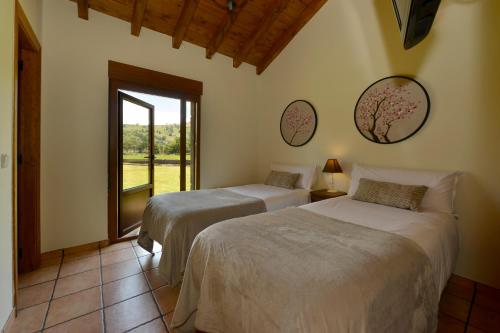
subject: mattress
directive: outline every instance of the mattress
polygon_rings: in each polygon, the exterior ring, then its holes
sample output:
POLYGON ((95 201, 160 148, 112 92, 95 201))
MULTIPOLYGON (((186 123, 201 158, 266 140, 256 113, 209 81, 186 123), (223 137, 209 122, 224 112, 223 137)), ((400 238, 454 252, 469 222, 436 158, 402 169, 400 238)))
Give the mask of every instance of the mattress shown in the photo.
POLYGON ((450 214, 433 212, 417 212, 353 200, 346 196, 317 202, 299 207, 331 218, 332 218, 392 233, 411 239, 420 246, 429 258, 436 278, 439 283, 440 294, 442 292, 453 270, 458 253, 459 240, 458 229, 454 216, 450 214))
POLYGON ((266 211, 272 211, 288 207, 299 206, 309 203, 309 191, 305 189, 289 189, 273 186, 262 184, 251 184, 247 185, 224 188, 242 195, 254 197, 263 200, 266 206, 266 211))

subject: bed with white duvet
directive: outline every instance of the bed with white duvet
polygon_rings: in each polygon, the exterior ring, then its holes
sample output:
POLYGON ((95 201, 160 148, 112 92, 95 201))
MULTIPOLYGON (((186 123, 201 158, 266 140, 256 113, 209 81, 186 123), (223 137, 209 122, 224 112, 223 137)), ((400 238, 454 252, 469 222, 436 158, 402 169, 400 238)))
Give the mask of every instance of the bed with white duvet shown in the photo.
POLYGON ((332 199, 306 205, 222 222, 203 231, 194 241, 172 323, 177 332, 193 332, 197 329, 204 332, 432 332, 436 330, 439 299, 447 280, 451 274, 458 251, 458 234, 452 206, 456 177, 455 173, 402 171, 358 166, 353 171, 350 195, 356 191, 357 181, 368 174, 373 179, 410 184, 425 184, 429 188, 418 212, 353 200, 349 196, 332 199))

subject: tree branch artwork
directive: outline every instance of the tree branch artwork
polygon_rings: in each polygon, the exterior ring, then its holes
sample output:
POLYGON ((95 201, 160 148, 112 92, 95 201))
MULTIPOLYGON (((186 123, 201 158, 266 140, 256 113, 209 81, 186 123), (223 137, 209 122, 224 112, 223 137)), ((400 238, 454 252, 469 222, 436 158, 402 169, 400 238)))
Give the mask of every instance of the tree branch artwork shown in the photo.
POLYGON ((299 109, 297 106, 293 106, 289 111, 287 111, 284 117, 284 124, 290 131, 289 139, 284 137, 284 139, 289 145, 293 145, 294 140, 298 135, 306 133, 311 130, 309 126, 313 120, 313 114, 307 114, 299 109))
POLYGON ((419 107, 420 101, 415 101, 411 93, 407 87, 403 85, 395 85, 387 84, 384 86, 376 87, 366 92, 362 97, 358 103, 356 112, 357 123, 359 130, 366 134, 373 141, 377 143, 391 143, 389 136, 392 127, 402 120, 410 118, 413 116, 419 107))

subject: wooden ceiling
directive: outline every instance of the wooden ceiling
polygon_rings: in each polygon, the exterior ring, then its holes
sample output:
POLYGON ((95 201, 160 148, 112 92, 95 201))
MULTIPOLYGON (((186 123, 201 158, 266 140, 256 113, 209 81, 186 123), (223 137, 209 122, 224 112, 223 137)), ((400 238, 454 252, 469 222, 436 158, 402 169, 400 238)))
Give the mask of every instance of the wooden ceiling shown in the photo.
POLYGON ((83 19, 89 19, 89 8, 126 21, 131 22, 131 34, 139 36, 142 26, 171 36, 173 48, 179 48, 184 40, 206 49, 206 58, 212 58, 216 52, 233 58, 233 65, 236 69, 244 62, 255 66, 257 74, 262 73, 287 45, 303 26, 308 22, 327 0, 233 0, 236 4, 235 10, 229 12, 226 0, 70 0, 77 2, 78 16, 83 19))

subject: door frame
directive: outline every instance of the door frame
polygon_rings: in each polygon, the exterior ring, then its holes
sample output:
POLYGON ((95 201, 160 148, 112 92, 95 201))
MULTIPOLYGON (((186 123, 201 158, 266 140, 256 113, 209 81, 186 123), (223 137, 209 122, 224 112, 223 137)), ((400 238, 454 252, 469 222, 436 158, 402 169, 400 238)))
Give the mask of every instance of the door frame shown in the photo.
POLYGON ((108 66, 109 89, 108 94, 108 189, 108 238, 111 244, 128 238, 118 238, 119 198, 119 138, 120 128, 118 97, 118 90, 129 90, 143 93, 188 100, 195 102, 197 106, 195 124, 196 138, 195 147, 196 157, 194 162, 195 176, 194 189, 200 189, 200 143, 201 97, 203 93, 203 83, 198 81, 112 61, 110 59, 108 66))
MULTIPOLYGON (((12 253, 13 287, 13 302, 14 312, 16 315, 18 288, 18 195, 18 168, 17 164, 18 146, 18 128, 19 110, 18 105, 19 101, 18 97, 19 67, 19 51, 20 47, 24 48, 35 53, 37 60, 33 65, 34 67, 35 79, 32 83, 33 90, 31 95, 34 102, 32 106, 32 111, 41 114, 41 60, 41 55, 42 51, 40 42, 38 40, 20 3, 16 0, 15 5, 14 38, 14 97, 13 125, 12 166, 12 243, 13 249, 12 253)), ((37 212, 34 224, 35 228, 32 229, 33 235, 33 239, 38 240, 35 244, 35 262, 40 263, 40 194, 40 177, 38 176, 34 187, 38 194, 38 200, 35 204, 35 208, 37 212)), ((40 164, 40 155, 38 155, 38 173, 40 164)), ((36 145, 40 145, 40 137, 36 145)))

